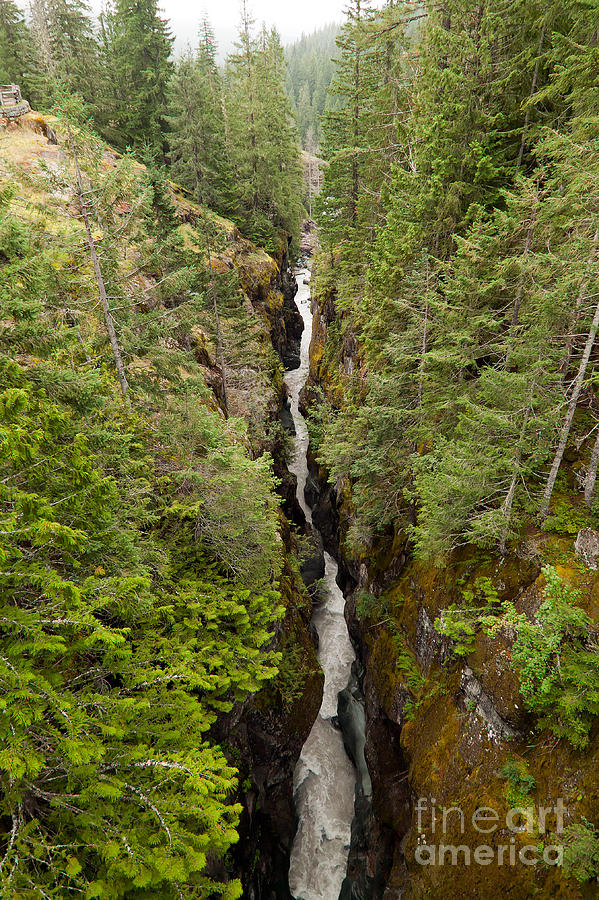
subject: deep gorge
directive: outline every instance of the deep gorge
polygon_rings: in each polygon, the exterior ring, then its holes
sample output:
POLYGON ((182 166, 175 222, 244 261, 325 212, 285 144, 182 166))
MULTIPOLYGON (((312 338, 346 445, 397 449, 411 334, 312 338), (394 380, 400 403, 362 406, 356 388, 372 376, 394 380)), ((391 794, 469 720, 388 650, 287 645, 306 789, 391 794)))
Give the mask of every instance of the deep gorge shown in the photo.
MULTIPOLYGON (((347 859, 356 786, 355 772, 343 745, 343 737, 335 724, 338 707, 338 694, 347 687, 355 656, 344 617, 345 599, 337 583, 337 566, 331 555, 323 549, 324 574, 318 585, 312 625, 316 631, 318 656, 325 675, 322 705, 307 741, 304 745, 294 775, 294 797, 298 826, 290 859, 290 891, 297 900, 337 900, 347 867, 347 859)), ((291 468, 297 483, 297 497, 308 529, 312 528, 312 512, 305 495, 308 472, 308 430, 299 409, 301 393, 308 377, 312 322, 307 271, 298 271, 300 285, 296 301, 304 321, 299 368, 285 374, 294 426, 294 456, 291 468)), ((317 531, 312 536, 319 545, 323 540, 317 531)))
MULTIPOLYGON (((338 707, 335 728, 344 726, 354 736, 346 740, 350 757, 355 758, 356 717, 351 718, 352 703, 364 710, 365 739, 363 749, 373 793, 357 791, 351 814, 351 836, 343 852, 331 850, 332 868, 325 877, 319 870, 317 839, 305 868, 296 860, 291 863, 291 892, 282 879, 271 897, 336 897, 351 900, 420 896, 430 883, 445 896, 483 896, 488 881, 494 893, 509 883, 514 897, 525 899, 529 891, 524 867, 484 873, 478 868, 451 867, 443 873, 443 889, 432 872, 413 864, 418 835, 414 822, 417 797, 456 798, 467 811, 472 802, 465 786, 474 778, 491 806, 502 807, 504 787, 501 774, 516 749, 526 745, 529 722, 518 701, 509 671, 502 661, 503 647, 488 641, 482 645, 476 666, 462 664, 436 625, 436 609, 466 576, 472 583, 483 577, 493 578, 505 594, 528 604, 536 595, 540 569, 526 560, 490 567, 485 557, 456 558, 451 569, 438 571, 415 562, 403 535, 383 534, 366 558, 347 552, 345 538, 351 513, 345 488, 334 487, 306 444, 306 429, 296 410, 308 414, 318 386, 328 392, 332 371, 350 372, 360 365, 360 349, 351 332, 351 321, 336 309, 334 293, 318 293, 318 278, 311 280, 317 291, 311 302, 314 319, 309 363, 286 374, 292 406, 284 405, 284 420, 305 453, 291 467, 299 503, 286 502, 292 519, 305 530, 314 520, 320 537, 303 573, 310 585, 323 574, 322 551, 339 560, 337 580, 347 598, 344 609, 353 648, 342 668, 345 679, 352 654, 351 687, 338 707), (398 640, 408 649, 424 689, 417 703, 414 676, 397 665, 398 640), (400 595, 402 606, 386 605, 384 615, 359 610, 364 593, 383 604, 400 595), (448 770, 440 767, 437 754, 448 752, 452 761, 448 770), (338 870, 347 865, 343 878, 338 870)), ((552 792, 567 757, 545 747, 538 756, 533 771, 543 772, 547 791, 552 792)), ((302 840, 302 796, 295 796, 295 824, 288 837, 302 840)), ((317 758, 297 764, 295 788, 317 764, 317 758)), ((300 272, 299 306, 307 309, 304 275, 300 272)), ((294 850, 289 840, 279 863, 293 858, 294 850)), ((312 808, 309 828, 319 821, 312 808)), ((314 626, 305 620, 309 635, 314 626)), ((304 355, 308 338, 304 331, 304 355)), ((447 837, 459 841, 459 833, 447 837)))
POLYGON ((347 0, 338 23, 325 26, 326 0, 300 10, 276 3, 262 28, 243 1, 236 43, 226 52, 205 13, 190 35, 170 13, 177 0, 108 0, 98 16, 85 0, 0 1, 0 897, 13 900, 591 900, 599 898, 599 92, 599 0, 347 0), (286 48, 275 26, 284 16, 313 31, 286 48))
MULTIPOLYGON (((365 671, 361 658, 366 647, 350 600, 359 586, 360 575, 351 560, 341 558, 340 573, 333 557, 339 558, 339 511, 336 496, 310 455, 306 425, 300 410, 305 410, 303 389, 309 379, 312 329, 309 270, 298 270, 298 294, 287 291, 285 321, 292 340, 282 358, 294 366, 286 373, 287 396, 283 409, 283 421, 295 440, 295 450, 290 467, 298 505, 293 504, 285 481, 285 506, 288 516, 314 540, 314 549, 303 565, 302 573, 314 599, 314 610, 307 625, 319 653, 326 652, 324 668, 330 670, 325 680, 322 706, 300 755, 297 737, 294 746, 299 758, 295 766, 292 811, 298 828, 290 830, 289 779, 293 761, 282 746, 273 748, 279 759, 271 763, 280 773, 273 781, 286 783, 286 802, 281 806, 268 783, 263 785, 264 794, 255 810, 244 814, 240 847, 246 860, 255 846, 260 862, 255 873, 246 881, 246 896, 279 898, 369 900, 384 896, 395 853, 401 858, 400 844, 410 820, 410 793, 396 724, 386 719, 370 679, 363 683, 365 671), (304 331, 292 319, 291 304, 296 302, 304 321, 304 331), (291 864, 289 891, 282 867, 291 864), (351 644, 345 625, 336 624, 339 616, 347 618, 351 644), (318 524, 318 532, 312 534, 312 516, 318 524), (297 334, 301 332, 301 346, 297 346, 297 334)), ((245 805, 253 807, 257 800, 248 798, 245 805)), ((308 697, 299 699, 305 705, 308 697)))

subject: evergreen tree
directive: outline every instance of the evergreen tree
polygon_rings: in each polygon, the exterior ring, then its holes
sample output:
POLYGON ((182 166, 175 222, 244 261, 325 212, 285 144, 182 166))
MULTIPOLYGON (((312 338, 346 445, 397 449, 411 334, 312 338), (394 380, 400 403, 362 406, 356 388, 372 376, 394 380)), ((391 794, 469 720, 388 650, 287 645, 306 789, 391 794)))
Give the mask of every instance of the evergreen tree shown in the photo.
POLYGON ((202 24, 199 47, 195 54, 188 53, 178 61, 170 88, 171 107, 169 144, 171 149, 172 169, 174 178, 191 191, 199 202, 224 214, 233 214, 235 210, 233 183, 225 131, 225 121, 223 113, 223 88, 216 60, 216 48, 213 31, 206 19, 202 24))
POLYGON ((404 5, 387 4, 380 12, 372 11, 370 3, 355 0, 348 9, 348 17, 337 40, 339 58, 330 93, 337 103, 328 106, 323 119, 324 154, 328 164, 325 170, 319 222, 326 243, 336 245, 338 252, 336 276, 340 285, 340 294, 346 301, 359 303, 364 294, 367 253, 385 218, 382 200, 393 166, 402 156, 402 149, 408 142, 402 130, 410 103, 407 87, 407 45, 402 25, 406 12, 404 5))
POLYGON ((284 57, 278 34, 264 29, 256 36, 253 32, 253 24, 245 5, 236 53, 230 56, 227 63, 226 107, 232 167, 239 179, 240 224, 251 238, 270 249, 277 249, 281 242, 281 229, 297 239, 301 214, 302 175, 297 134, 284 88, 284 57))
POLYGON ((31 7, 31 28, 36 47, 36 57, 32 83, 33 102, 42 109, 54 104, 62 88, 81 95, 87 102, 94 103, 97 96, 99 67, 98 48, 88 6, 83 0, 33 0, 31 7))
POLYGON ((353 0, 347 11, 347 20, 336 43, 340 52, 332 90, 343 98, 343 107, 334 113, 328 112, 325 124, 326 146, 332 150, 326 187, 328 194, 330 182, 334 181, 339 187, 337 199, 340 217, 343 221, 343 227, 349 226, 355 230, 357 226, 361 160, 360 152, 365 123, 368 114, 365 104, 370 88, 368 65, 369 48, 367 44, 365 23, 369 14, 369 0, 353 0))
POLYGON ((29 95, 28 70, 29 72, 31 37, 22 13, 18 6, 11 0, 0 0, 0 82, 6 84, 17 83, 21 87, 23 95, 28 99, 29 95))
POLYGON ((161 17, 156 0, 116 0, 113 14, 105 29, 105 34, 108 41, 108 65, 112 102, 110 106, 110 131, 118 146, 141 147, 145 144, 162 152, 166 147, 168 86, 172 71, 171 54, 172 39, 167 22, 161 17))

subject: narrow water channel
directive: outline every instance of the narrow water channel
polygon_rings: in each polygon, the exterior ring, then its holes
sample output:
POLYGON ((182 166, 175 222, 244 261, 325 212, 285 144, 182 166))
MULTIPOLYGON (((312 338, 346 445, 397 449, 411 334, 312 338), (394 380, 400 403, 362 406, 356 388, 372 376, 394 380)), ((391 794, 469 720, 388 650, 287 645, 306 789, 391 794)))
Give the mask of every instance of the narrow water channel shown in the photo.
MULTIPOLYGON (((325 551, 325 582, 324 601, 315 609, 313 620, 319 639, 318 657, 325 676, 323 700, 318 716, 303 749, 294 774, 294 797, 299 823, 291 855, 289 878, 290 891, 297 900, 338 900, 347 867, 354 807, 356 776, 354 766, 345 752, 342 735, 331 721, 337 713, 337 694, 347 686, 355 657, 344 616, 345 599, 336 582, 338 568, 334 559, 325 551)), ((312 318, 309 286, 303 282, 309 279, 309 272, 303 270, 297 273, 299 289, 295 299, 305 326, 302 338, 300 367, 285 375, 296 432, 294 460, 289 468, 297 476, 297 497, 308 522, 312 524, 311 510, 303 495, 309 470, 307 463, 308 433, 306 423, 299 409, 299 396, 308 376, 312 318)))

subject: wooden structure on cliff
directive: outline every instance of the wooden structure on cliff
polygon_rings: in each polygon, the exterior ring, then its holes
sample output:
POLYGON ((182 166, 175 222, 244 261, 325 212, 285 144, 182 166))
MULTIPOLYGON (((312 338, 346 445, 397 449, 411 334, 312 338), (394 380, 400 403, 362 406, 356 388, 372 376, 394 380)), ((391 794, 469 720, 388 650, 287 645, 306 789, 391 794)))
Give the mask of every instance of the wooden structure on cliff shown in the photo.
POLYGON ((15 84, 0 85, 0 116, 9 119, 15 119, 25 114, 30 111, 30 104, 25 100, 23 100, 19 86, 15 84))

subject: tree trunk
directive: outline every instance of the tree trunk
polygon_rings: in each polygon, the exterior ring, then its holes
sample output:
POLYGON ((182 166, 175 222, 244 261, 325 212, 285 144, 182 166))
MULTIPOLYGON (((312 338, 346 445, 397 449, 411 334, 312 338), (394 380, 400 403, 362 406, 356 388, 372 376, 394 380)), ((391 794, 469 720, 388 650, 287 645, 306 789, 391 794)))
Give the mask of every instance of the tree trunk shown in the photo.
POLYGON ((578 293, 569 334, 566 345, 566 353, 561 366, 563 373, 563 383, 566 383, 568 373, 573 353, 575 333, 579 318, 581 306, 585 297, 592 273, 591 268, 597 249, 599 242, 599 226, 594 235, 592 248, 586 263, 585 274, 578 293))
POLYGON ((507 539, 508 539, 516 487, 518 479, 519 468, 522 457, 522 444, 533 407, 533 400, 537 382, 536 375, 532 383, 530 390, 529 402, 521 428, 518 442, 517 451, 514 457, 513 471, 509 489, 503 505, 504 524, 500 544, 500 552, 502 556, 505 556, 507 548, 507 539))
POLYGON ((422 406, 424 386, 425 364, 425 359, 428 347, 428 330, 429 308, 429 260, 427 255, 426 264, 426 288, 423 332, 419 370, 418 401, 418 407, 422 417, 422 406))
POLYGON ((75 167, 78 199, 86 231, 87 241, 91 257, 107 330, 118 375, 122 396, 127 399, 129 388, 128 383, 112 315, 110 309, 108 299, 90 223, 83 187, 77 152, 69 123, 67 124, 68 136, 75 167))
POLYGON ((355 80, 355 102, 353 114, 354 118, 353 123, 353 136, 354 150, 352 156, 352 184, 351 207, 351 220, 354 227, 357 225, 357 210, 359 195, 359 173, 357 153, 358 151, 360 107, 359 100, 360 78, 360 51, 357 47, 355 61, 355 70, 354 74, 355 80))
POLYGON ((227 420, 229 416, 228 403, 228 392, 225 367, 223 345, 219 314, 218 310, 216 286, 212 261, 210 240, 206 229, 206 243, 208 255, 208 261, 210 273, 210 291, 212 296, 217 336, 218 357, 221 374, 223 389, 223 411, 227 420))
POLYGON ((541 522, 546 518, 557 475, 565 450, 569 436, 578 401, 581 392, 589 361, 599 326, 599 304, 598 302, 587 338, 584 350, 576 377, 573 384, 573 391, 568 407, 566 418, 561 431, 559 442, 547 482, 540 512, 541 522))
POLYGON ((599 434, 598 434, 593 448, 589 465, 589 468, 585 482, 585 493, 584 491, 586 505, 591 509, 593 500, 599 462, 599 434))
POLYGON ((504 522, 500 546, 500 552, 502 556, 505 556, 507 549, 507 540, 509 533, 513 503, 518 474, 517 469, 520 462, 520 453, 515 460, 515 466, 507 496, 504 502, 503 507, 504 522))
MULTIPOLYGON (((519 279, 515 300, 512 311, 512 316, 510 329, 512 341, 518 322, 523 290, 525 274, 523 270, 519 279)), ((532 213, 531 220, 527 232, 524 255, 526 262, 530 253, 534 232, 534 227, 536 220, 537 212, 535 207, 532 213)))

